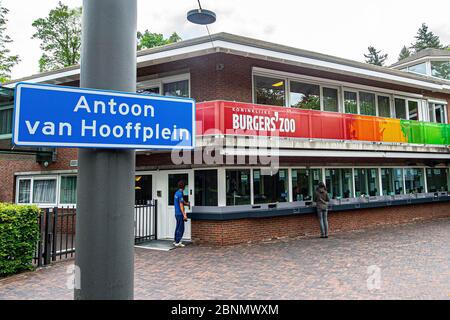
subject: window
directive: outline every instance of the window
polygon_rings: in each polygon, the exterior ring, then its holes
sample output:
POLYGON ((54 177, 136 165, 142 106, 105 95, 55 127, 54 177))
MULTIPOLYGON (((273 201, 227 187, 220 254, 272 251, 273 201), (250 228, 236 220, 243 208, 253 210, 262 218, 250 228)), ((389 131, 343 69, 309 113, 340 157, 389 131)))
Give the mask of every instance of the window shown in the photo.
POLYGON ((18 203, 21 204, 29 204, 31 201, 31 179, 20 179, 18 185, 18 203))
POLYGON ((431 61, 431 75, 442 79, 450 80, 450 61, 431 61))
POLYGON ((218 206, 218 188, 217 190, 218 182, 218 175, 217 170, 199 170, 194 172, 195 188, 195 206, 218 206))
POLYGON ((338 100, 338 90, 336 89, 323 87, 322 92, 323 90, 323 110, 326 111, 337 112, 339 111, 338 100))
POLYGON ((56 204, 56 179, 34 179, 33 184, 33 203, 38 204, 56 204))
POLYGON ((356 114, 358 113, 357 92, 344 91, 344 108, 345 108, 344 112, 350 114, 356 114))
POLYGON ((244 205, 248 205, 251 203, 250 196, 250 170, 226 170, 226 206, 244 205))
POLYGON ((188 174, 169 174, 168 179, 168 196, 169 194, 168 203, 169 207, 174 205, 174 198, 175 194, 178 189, 178 182, 183 180, 185 184, 185 188, 183 192, 184 200, 185 202, 189 202, 189 178, 188 174))
POLYGON ((152 175, 137 175, 135 178, 135 199, 136 203, 141 204, 148 204, 153 198, 152 179, 152 175))
POLYGON ((255 204, 269 203, 284 202, 288 202, 288 173, 286 169, 279 169, 277 173, 273 175, 267 174, 258 169, 253 171, 254 199, 255 204))
POLYGON ((446 110, 446 105, 442 104, 434 103, 429 103, 429 110, 430 122, 443 123, 447 123, 446 110))
POLYGON ((183 81, 179 81, 168 83, 164 83, 163 86, 163 92, 165 96, 189 97, 189 81, 187 80, 181 80, 183 81))
POLYGON ((8 135, 12 133, 13 109, 8 107, 9 108, 1 108, 0 111, 0 136, 9 134, 8 135))
POLYGON ((390 104, 390 98, 387 96, 379 96, 377 97, 378 107, 378 114, 380 117, 384 117, 386 118, 391 117, 390 104))
POLYGON ((314 191, 320 181, 322 181, 322 169, 292 169, 292 181, 293 197, 293 201, 312 201, 313 197, 314 191))
POLYGON ((285 79, 256 76, 254 78, 255 93, 254 91, 256 105, 257 104, 271 105, 280 106, 285 106, 285 79))
POLYGON ((420 64, 419 64, 411 66, 408 67, 408 71, 411 72, 422 74, 426 75, 427 74, 427 70, 426 63, 422 63, 420 64))
POLYGON ((77 177, 75 176, 62 176, 61 178, 60 189, 60 204, 76 204, 77 196, 76 185, 77 187, 77 177))
POLYGON ((325 169, 325 175, 326 185, 331 198, 334 199, 350 198, 353 197, 353 178, 351 169, 325 169))
POLYGON ((290 103, 291 107, 305 109, 320 110, 320 85, 302 83, 300 82, 290 81, 290 103))
POLYGON ((448 178, 448 169, 442 168, 428 168, 426 169, 426 173, 428 192, 430 192, 449 191, 448 178))
POLYGON ((418 102, 416 101, 408 101, 408 108, 409 116, 409 120, 417 120, 419 119, 418 114, 418 102))
POLYGON ((395 98, 395 118, 400 119, 407 119, 406 108, 406 101, 405 99, 395 98))
POLYGON ((138 93, 147 94, 155 94, 159 95, 160 93, 160 87, 158 86, 154 86, 156 87, 151 87, 143 89, 137 91, 138 93))
POLYGON ((382 191, 382 195, 398 195, 403 194, 403 169, 399 168, 381 168, 382 191))
POLYGON ((424 184, 423 169, 413 168, 407 168, 409 169, 405 169, 405 184, 406 192, 407 194, 412 193, 423 193, 424 191, 424 184))
POLYGON ((359 94, 360 114, 365 115, 376 116, 376 115, 375 94, 371 93, 363 92, 359 92, 359 94))
POLYGON ((379 191, 378 169, 354 169, 355 175, 355 191, 357 197, 362 196, 377 196, 379 191))

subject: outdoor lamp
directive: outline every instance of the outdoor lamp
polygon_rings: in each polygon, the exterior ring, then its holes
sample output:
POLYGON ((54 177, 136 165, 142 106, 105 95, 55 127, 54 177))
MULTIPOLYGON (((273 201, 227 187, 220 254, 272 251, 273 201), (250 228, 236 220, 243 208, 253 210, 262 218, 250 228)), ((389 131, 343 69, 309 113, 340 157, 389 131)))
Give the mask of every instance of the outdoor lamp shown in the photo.
POLYGON ((198 0, 199 8, 197 9, 191 10, 187 13, 187 17, 188 21, 193 22, 191 23, 202 25, 206 25, 214 23, 216 20, 216 14, 213 12, 209 10, 204 9, 201 7, 200 0, 198 0))

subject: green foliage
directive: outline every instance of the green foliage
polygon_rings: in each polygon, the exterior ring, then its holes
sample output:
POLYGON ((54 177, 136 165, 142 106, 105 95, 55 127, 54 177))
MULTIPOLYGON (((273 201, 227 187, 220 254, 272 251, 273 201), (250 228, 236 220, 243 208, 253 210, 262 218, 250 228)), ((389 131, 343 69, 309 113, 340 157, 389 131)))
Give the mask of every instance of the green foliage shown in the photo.
POLYGON ((441 49, 445 48, 441 43, 439 37, 432 32, 428 31, 428 27, 424 22, 421 27, 419 29, 416 36, 415 35, 416 41, 416 42, 411 45, 411 49, 413 49, 416 53, 424 49, 428 48, 432 48, 441 49))
POLYGON ((11 70, 20 60, 18 55, 10 55, 10 50, 6 48, 7 44, 12 42, 11 38, 5 34, 6 30, 6 25, 7 21, 8 21, 6 17, 10 10, 2 6, 0 1, 0 83, 7 82, 10 78, 10 74, 11 70))
POLYGON ((59 2, 58 6, 50 11, 48 17, 35 20, 32 24, 36 31, 32 38, 41 40, 40 48, 43 52, 39 62, 40 72, 47 71, 63 68, 79 63, 80 58, 81 36, 81 19, 82 11, 81 7, 75 8, 71 8, 59 2))
POLYGON ((399 61, 409 57, 411 54, 410 49, 405 46, 404 45, 399 55, 398 60, 399 61))
POLYGON ((175 32, 167 39, 164 38, 163 34, 155 33, 150 32, 150 31, 146 29, 144 33, 138 32, 137 35, 138 42, 137 49, 139 50, 156 47, 166 45, 168 44, 177 42, 182 40, 180 36, 175 32))
POLYGON ((26 206, 0 203, 0 277, 26 270, 33 269, 32 263, 33 255, 39 235, 39 227, 38 223, 39 211, 38 207, 34 206, 26 206))
POLYGON ((388 56, 387 54, 381 54, 381 51, 375 49, 375 47, 371 46, 369 46, 368 49, 369 53, 364 55, 366 59, 366 63, 367 63, 379 66, 383 66, 388 56))

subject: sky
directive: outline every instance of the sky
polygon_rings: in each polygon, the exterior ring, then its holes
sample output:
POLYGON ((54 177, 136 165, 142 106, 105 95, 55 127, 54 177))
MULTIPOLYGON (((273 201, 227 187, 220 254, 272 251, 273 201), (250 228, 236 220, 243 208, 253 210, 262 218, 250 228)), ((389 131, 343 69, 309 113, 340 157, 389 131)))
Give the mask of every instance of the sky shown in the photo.
MULTIPOLYGON (((318 0, 309 1, 301 0, 201 0, 203 8, 214 11, 217 16, 217 22, 210 26, 211 33, 226 32, 359 61, 364 61, 363 54, 367 52, 367 48, 370 44, 388 55, 387 64, 395 63, 403 45, 410 45, 413 41, 418 29, 423 22, 427 23, 431 31, 438 35, 444 44, 450 44, 450 23, 449 19, 450 1, 446 0, 318 0)), ((7 32, 14 42, 8 46, 13 53, 20 56, 22 62, 13 69, 11 77, 15 79, 37 73, 40 54, 39 41, 31 38, 35 30, 31 25, 34 20, 47 16, 49 11, 57 5, 59 0, 1 0, 2 4, 9 9, 7 32)), ((186 19, 186 12, 197 7, 197 0, 138 0, 138 31, 148 29, 152 32, 163 33, 167 38, 174 30, 184 39, 207 35, 206 27, 190 24, 186 19)), ((61 0, 70 7, 82 5, 82 0, 61 0)))

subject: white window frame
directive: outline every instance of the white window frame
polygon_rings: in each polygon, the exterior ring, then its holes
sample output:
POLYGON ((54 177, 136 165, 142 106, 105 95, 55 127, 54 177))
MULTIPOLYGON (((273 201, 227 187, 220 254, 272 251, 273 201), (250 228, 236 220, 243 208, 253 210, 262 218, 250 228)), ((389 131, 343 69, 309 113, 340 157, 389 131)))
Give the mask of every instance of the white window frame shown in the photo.
POLYGON ((395 99, 400 99, 405 101, 406 120, 410 120, 409 103, 411 101, 417 102, 418 110, 418 119, 413 121, 423 121, 423 117, 424 118, 420 111, 421 109, 421 100, 402 96, 396 96, 396 94, 393 98, 393 107, 394 105, 393 111, 393 115, 395 119, 399 119, 397 116, 395 108, 395 99))
POLYGON ((137 83, 137 90, 143 90, 151 88, 159 88, 159 94, 162 95, 164 94, 163 90, 164 88, 164 84, 168 84, 176 82, 188 80, 188 97, 191 97, 191 78, 190 73, 184 73, 178 75, 163 77, 155 79, 141 81, 137 83))
POLYGON ((448 124, 447 103, 448 102, 433 100, 427 100, 427 106, 428 116, 429 118, 430 110, 430 104, 434 105, 433 106, 432 119, 430 117, 429 122, 436 123, 436 114, 435 116, 436 105, 443 105, 444 107, 444 122, 441 123, 446 124, 448 124))
MULTIPOLYGON (((75 207, 76 205, 76 203, 61 203, 61 189, 62 183, 61 181, 63 177, 77 177, 77 175, 75 174, 61 174, 63 175, 59 175, 59 184, 58 197, 57 202, 59 206, 68 206, 75 207)), ((77 188, 78 186, 78 178, 77 180, 77 188)))
POLYGON ((15 203, 17 204, 24 205, 28 205, 33 203, 33 181, 32 177, 17 177, 16 191, 15 203), (23 180, 30 180, 30 196, 29 194, 30 201, 25 203, 19 203, 20 185, 20 181, 22 181, 23 180))

